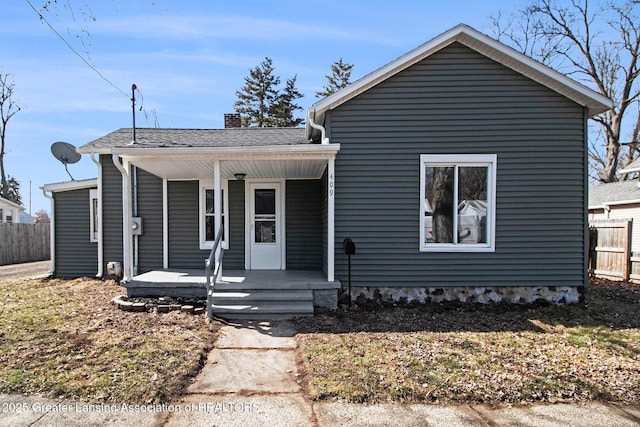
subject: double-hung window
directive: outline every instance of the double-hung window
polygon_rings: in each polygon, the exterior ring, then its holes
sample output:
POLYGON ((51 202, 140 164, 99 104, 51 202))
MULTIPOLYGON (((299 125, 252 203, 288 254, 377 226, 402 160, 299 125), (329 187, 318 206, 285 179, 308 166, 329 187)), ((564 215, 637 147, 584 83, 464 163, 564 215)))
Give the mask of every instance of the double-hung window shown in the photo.
MULTIPOLYGON (((213 180, 201 180, 200 185, 199 220, 200 249, 212 249, 217 233, 215 226, 215 200, 213 180)), ((221 190, 222 194, 221 207, 221 224, 223 229, 221 239, 223 248, 228 249, 228 241, 229 229, 228 220, 226 217, 226 211, 228 203, 227 196, 227 182, 224 180, 221 190)))
POLYGON ((497 156, 492 154, 486 155, 421 155, 420 162, 421 185, 420 196, 420 251, 443 251, 490 252, 495 250, 495 213, 497 156))

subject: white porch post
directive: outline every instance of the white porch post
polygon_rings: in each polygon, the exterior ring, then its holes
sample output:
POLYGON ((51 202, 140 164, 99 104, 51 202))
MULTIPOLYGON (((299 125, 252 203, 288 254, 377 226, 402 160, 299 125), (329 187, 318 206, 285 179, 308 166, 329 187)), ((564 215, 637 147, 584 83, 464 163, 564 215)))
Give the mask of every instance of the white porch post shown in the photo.
MULTIPOLYGON (((220 160, 215 160, 214 163, 214 220, 215 236, 221 230, 222 222, 222 194, 221 171, 221 164, 220 160)), ((215 258, 215 262, 217 263, 219 253, 221 248, 221 244, 220 243, 216 249, 215 258)))
POLYGON ((169 269, 169 239, 168 234, 169 230, 168 219, 168 182, 167 178, 163 178, 162 188, 163 196, 162 194, 163 200, 163 269, 169 269))
POLYGON ((335 189, 335 158, 328 159, 327 193, 328 207, 327 244, 327 279, 330 283, 334 281, 334 268, 335 248, 334 239, 335 241, 334 220, 334 211, 335 189))

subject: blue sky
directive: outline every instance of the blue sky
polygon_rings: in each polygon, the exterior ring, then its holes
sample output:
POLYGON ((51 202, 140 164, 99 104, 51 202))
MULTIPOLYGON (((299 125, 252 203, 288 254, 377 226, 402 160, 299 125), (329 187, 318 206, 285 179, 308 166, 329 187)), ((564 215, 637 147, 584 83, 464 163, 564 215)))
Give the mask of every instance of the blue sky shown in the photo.
MULTIPOLYGON (((283 1, 227 1, 110 0, 106 1, 59 0, 57 9, 44 14, 51 25, 114 86, 104 80, 78 57, 37 15, 26 0, 5 0, 0 3, 0 73, 11 74, 15 87, 14 99, 22 108, 8 124, 5 163, 8 173, 21 181, 24 206, 29 210, 50 209, 49 201, 43 197, 39 186, 69 180, 62 165, 50 154, 52 142, 63 141, 79 146, 119 128, 131 127, 131 85, 135 83, 142 96, 143 112, 138 111, 136 120, 138 127, 154 127, 156 118, 160 127, 197 128, 223 128, 223 114, 232 112, 235 95, 249 71, 268 55, 283 81, 297 74, 297 88, 306 95, 299 103, 306 108, 317 100, 313 94, 325 84, 331 63, 340 58, 354 65, 352 80, 359 78, 456 25, 462 22, 491 35, 489 17, 499 11, 512 12, 515 7, 513 0, 467 1, 362 1, 332 0, 320 2, 283 1)), ((75 179, 95 178, 98 169, 87 155, 80 162, 68 167, 75 179)), ((43 0, 29 0, 39 10, 43 0)))

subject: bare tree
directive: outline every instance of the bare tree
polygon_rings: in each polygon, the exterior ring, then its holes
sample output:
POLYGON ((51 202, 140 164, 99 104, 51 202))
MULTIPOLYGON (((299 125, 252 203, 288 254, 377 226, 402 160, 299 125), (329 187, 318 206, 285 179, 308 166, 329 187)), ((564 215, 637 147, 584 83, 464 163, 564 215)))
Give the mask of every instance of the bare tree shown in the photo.
POLYGON ((43 209, 39 210, 35 213, 35 218, 34 223, 38 224, 42 223, 43 224, 48 224, 51 222, 50 217, 47 211, 43 209))
POLYGON ((600 126, 599 136, 604 140, 604 149, 591 144, 589 154, 592 167, 597 170, 597 180, 604 183, 617 181, 624 131, 623 120, 633 107, 640 94, 635 82, 640 74, 639 56, 640 52, 640 2, 636 0, 615 1, 599 3, 592 7, 588 0, 557 1, 553 0, 534 0, 517 14, 509 17, 498 15, 491 18, 493 28, 498 39, 504 39, 518 50, 568 75, 580 78, 596 90, 614 101, 614 108, 591 119, 600 126))
POLYGON ((6 133, 8 122, 20 109, 13 99, 15 84, 9 79, 10 75, 0 73, 0 173, 1 177, 0 186, 0 196, 13 200, 9 196, 9 190, 10 188, 4 163, 4 159, 6 152, 6 133))

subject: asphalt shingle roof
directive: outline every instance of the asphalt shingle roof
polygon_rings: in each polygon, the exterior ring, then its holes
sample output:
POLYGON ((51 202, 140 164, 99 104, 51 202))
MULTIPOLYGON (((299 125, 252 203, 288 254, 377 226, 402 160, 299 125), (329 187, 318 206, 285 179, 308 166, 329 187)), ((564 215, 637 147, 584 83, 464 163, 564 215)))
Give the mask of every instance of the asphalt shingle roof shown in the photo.
POLYGON ((640 188, 638 185, 638 180, 634 180, 603 184, 589 188, 589 207, 600 207, 605 203, 611 203, 625 201, 640 200, 640 188))
MULTIPOLYGON (((136 128, 136 148, 189 147, 244 147, 311 144, 312 142, 305 138, 305 128, 242 128, 220 129, 186 129, 164 128, 136 128)), ((84 151, 129 147, 132 140, 132 128, 122 128, 108 134, 84 145, 80 149, 84 151)))

